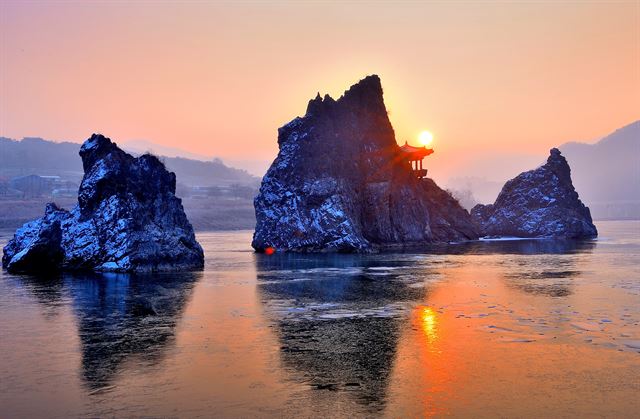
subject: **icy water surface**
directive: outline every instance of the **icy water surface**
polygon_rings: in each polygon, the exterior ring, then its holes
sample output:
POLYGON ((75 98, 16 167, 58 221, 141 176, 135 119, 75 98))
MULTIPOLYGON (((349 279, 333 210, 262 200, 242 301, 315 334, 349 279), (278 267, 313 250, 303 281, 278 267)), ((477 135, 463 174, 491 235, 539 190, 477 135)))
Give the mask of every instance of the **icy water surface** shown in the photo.
POLYGON ((251 232, 200 233, 198 237, 207 254, 204 272, 138 277, 123 275, 66 275, 41 278, 3 274, 0 280, 0 417, 264 417, 350 416, 555 417, 638 417, 640 407, 640 222, 599 222, 600 238, 596 241, 579 242, 523 241, 480 242, 435 249, 431 252, 372 255, 256 255, 248 248, 251 232))

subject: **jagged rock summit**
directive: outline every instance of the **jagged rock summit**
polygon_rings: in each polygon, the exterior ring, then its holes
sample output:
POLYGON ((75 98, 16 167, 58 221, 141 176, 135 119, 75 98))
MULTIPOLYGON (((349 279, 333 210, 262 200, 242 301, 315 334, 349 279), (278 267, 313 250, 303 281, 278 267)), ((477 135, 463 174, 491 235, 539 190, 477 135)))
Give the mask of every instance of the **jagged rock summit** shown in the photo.
POLYGON ((257 222, 252 245, 259 252, 271 247, 278 251, 321 252, 341 252, 370 251, 384 248, 417 245, 440 241, 464 240, 477 238, 477 233, 468 213, 457 204, 450 196, 435 185, 417 179, 399 148, 384 104, 382 87, 378 76, 372 75, 365 78, 350 88, 337 100, 319 94, 309 102, 305 116, 296 118, 278 130, 279 154, 263 179, 259 194, 254 200, 257 222), (447 196, 448 202, 435 202, 444 210, 439 212, 433 205, 433 188, 447 196), (456 208, 455 216, 445 209, 448 205, 456 208), (434 208, 435 217, 430 217, 430 210, 434 208))
POLYGON ((536 169, 522 173, 505 184, 493 205, 478 205, 472 209, 471 213, 482 234, 488 236, 582 238, 597 237, 597 230, 592 220, 589 208, 582 203, 572 183, 569 164, 558 149, 552 148, 546 164, 536 169))
POLYGON ((196 240, 192 227, 185 214, 180 199, 175 196, 176 179, 175 174, 166 170, 162 162, 156 157, 148 154, 135 158, 121 150, 108 138, 94 133, 82 146, 80 152, 85 173, 78 193, 78 205, 68 212, 52 203, 47 205, 44 217, 26 224, 17 230, 13 238, 4 249, 2 263, 7 270, 15 272, 49 271, 53 269, 140 272, 167 270, 198 269, 204 265, 203 250, 196 240))

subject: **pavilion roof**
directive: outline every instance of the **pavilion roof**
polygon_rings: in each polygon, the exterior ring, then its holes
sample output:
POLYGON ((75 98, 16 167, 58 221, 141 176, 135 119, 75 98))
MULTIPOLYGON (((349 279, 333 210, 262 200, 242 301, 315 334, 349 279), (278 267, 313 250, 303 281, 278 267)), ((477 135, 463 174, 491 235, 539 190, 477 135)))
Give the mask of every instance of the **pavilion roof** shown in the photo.
POLYGON ((434 152, 434 150, 426 148, 426 146, 420 147, 416 147, 412 146, 405 142, 404 146, 400 146, 400 150, 408 155, 409 160, 420 160, 434 152))

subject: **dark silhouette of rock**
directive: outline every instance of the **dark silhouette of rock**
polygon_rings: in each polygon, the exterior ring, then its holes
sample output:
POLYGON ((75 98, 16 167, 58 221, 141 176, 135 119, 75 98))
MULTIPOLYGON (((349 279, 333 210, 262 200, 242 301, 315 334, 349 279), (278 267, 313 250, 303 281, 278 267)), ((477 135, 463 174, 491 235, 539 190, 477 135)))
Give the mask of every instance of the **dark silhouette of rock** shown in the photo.
POLYGON ((421 181, 421 185, 425 191, 424 195, 426 199, 429 212, 431 229, 434 241, 439 242, 462 241, 478 238, 478 232, 476 227, 472 221, 469 214, 450 193, 439 188, 432 179, 425 178, 421 181))
POLYGON ((2 262, 4 266, 14 271, 46 271, 59 266, 64 258, 64 252, 61 246, 62 231, 60 223, 69 216, 69 212, 63 209, 58 208, 54 202, 46 205, 45 214, 42 218, 28 223, 16 231, 14 239, 10 241, 4 249, 2 262))
POLYGON ((260 191, 254 202, 257 222, 252 245, 258 252, 270 247, 283 251, 335 251, 344 252, 377 250, 383 248, 418 245, 431 242, 478 238, 468 213, 461 208, 454 216, 462 219, 457 221, 450 219, 448 213, 439 213, 437 225, 431 223, 430 206, 438 211, 430 194, 439 188, 434 184, 426 186, 412 174, 409 164, 402 156, 384 104, 380 79, 374 75, 365 78, 345 92, 338 100, 318 95, 309 102, 305 116, 296 118, 278 130, 279 154, 264 177, 260 191), (457 230, 458 224, 465 224, 465 229, 457 230), (446 219, 448 226, 443 228, 442 218, 446 219))
POLYGON ((80 377, 89 391, 99 391, 114 384, 114 379, 128 372, 131 367, 136 368, 142 363, 148 367, 161 363, 175 342, 176 329, 195 286, 202 277, 202 272, 182 272, 160 273, 153 275, 139 275, 128 273, 98 272, 60 272, 50 275, 23 275, 19 279, 25 291, 31 294, 49 316, 54 316, 71 307, 70 313, 74 318, 73 324, 77 327, 77 339, 80 358, 80 377))
POLYGON ((80 152, 85 173, 79 189, 78 204, 71 212, 59 209, 55 204, 49 204, 44 217, 26 224, 16 231, 14 238, 4 249, 3 266, 10 271, 25 272, 58 268, 73 270, 83 269, 105 271, 147 271, 193 269, 203 267, 203 251, 195 239, 192 227, 186 217, 180 199, 175 196, 176 179, 155 156, 145 155, 135 158, 119 149, 111 140, 101 135, 95 134, 82 145, 80 152))
POLYGON ((364 406, 367 411, 365 416, 376 416, 386 405, 398 344, 404 326, 408 322, 407 311, 393 308, 405 304, 412 307, 428 295, 432 285, 423 283, 421 287, 411 286, 407 278, 423 281, 413 261, 368 254, 337 255, 333 254, 302 255, 294 253, 278 253, 270 256, 256 255, 255 262, 257 283, 256 291, 264 309, 265 316, 280 344, 280 358, 290 379, 304 383, 313 389, 338 392, 364 406), (381 308, 377 312, 373 307, 381 308))
POLYGON ((471 212, 474 221, 478 224, 482 234, 492 236, 543 237, 586 238, 597 236, 597 229, 593 223, 589 209, 581 201, 572 184, 570 166, 557 148, 550 150, 550 155, 546 164, 534 170, 522 173, 505 184, 494 204, 486 205, 477 205, 471 212))

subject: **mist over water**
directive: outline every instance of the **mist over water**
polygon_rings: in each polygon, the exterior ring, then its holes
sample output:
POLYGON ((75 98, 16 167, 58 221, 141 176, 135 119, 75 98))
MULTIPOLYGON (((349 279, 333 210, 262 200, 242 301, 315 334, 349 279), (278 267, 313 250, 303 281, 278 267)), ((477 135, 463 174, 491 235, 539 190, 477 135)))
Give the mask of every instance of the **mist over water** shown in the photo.
MULTIPOLYGON (((249 246, 251 232, 199 233, 198 239, 205 249, 206 265, 203 272, 138 276, 119 274, 63 274, 46 277, 18 276, 3 272, 0 281, 0 414, 4 417, 155 416, 416 416, 450 415, 456 417, 631 416, 638 411, 640 359, 640 222, 599 222, 600 239, 582 242, 537 240, 481 242, 435 247, 427 252, 362 255, 254 255, 249 246)), ((0 238, 2 246, 10 237, 5 233, 0 238)))

